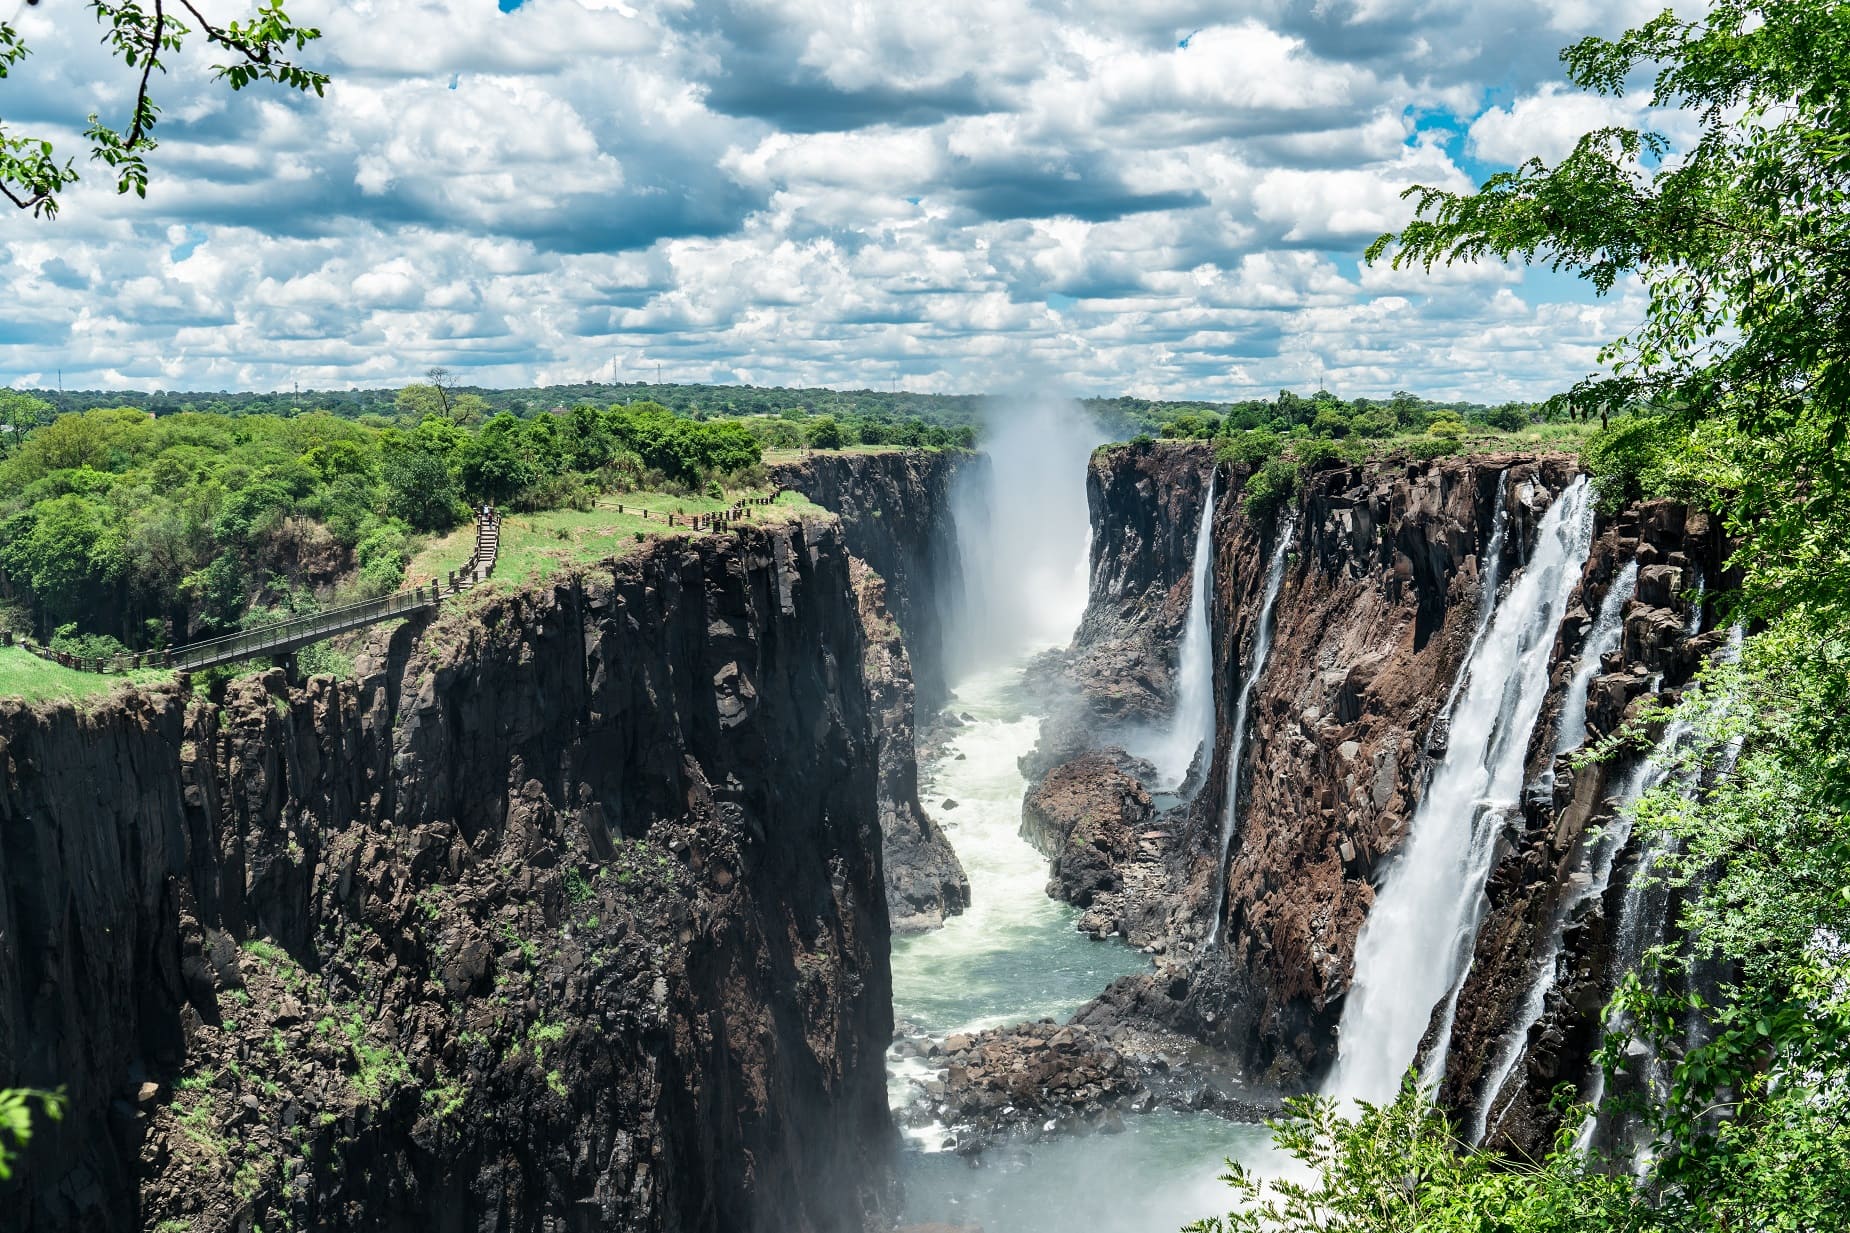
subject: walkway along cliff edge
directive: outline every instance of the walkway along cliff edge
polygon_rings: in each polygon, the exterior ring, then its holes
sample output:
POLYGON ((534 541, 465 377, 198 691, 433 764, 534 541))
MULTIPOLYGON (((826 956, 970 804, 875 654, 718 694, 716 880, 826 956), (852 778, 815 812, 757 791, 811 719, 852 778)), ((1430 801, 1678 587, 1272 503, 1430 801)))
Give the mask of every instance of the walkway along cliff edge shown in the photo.
MULTIPOLYGON (((193 671, 270 655, 281 655, 333 636, 435 606, 492 578, 498 557, 501 511, 486 505, 477 512, 475 547, 470 561, 442 579, 380 597, 166 650, 105 657, 81 657, 44 647, 28 639, 17 639, 18 645, 41 658, 75 670, 100 673, 121 673, 141 669, 175 669, 193 671)), ((780 487, 765 497, 745 497, 727 510, 697 515, 660 514, 635 506, 610 503, 605 508, 694 530, 722 530, 745 516, 747 506, 768 505, 783 491, 780 487)), ((9 631, 0 631, 0 645, 15 645, 15 636, 9 631)))

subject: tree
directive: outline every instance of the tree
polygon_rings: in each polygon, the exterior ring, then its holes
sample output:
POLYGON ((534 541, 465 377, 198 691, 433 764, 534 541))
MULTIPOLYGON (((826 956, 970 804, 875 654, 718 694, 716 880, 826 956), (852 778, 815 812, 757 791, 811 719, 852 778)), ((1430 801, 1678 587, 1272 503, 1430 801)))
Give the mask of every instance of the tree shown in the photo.
POLYGON ((451 405, 449 389, 453 382, 452 374, 448 368, 440 366, 434 366, 427 371, 427 380, 430 387, 435 390, 442 410, 446 414, 451 414, 451 405))
MULTIPOLYGON (((88 6, 104 30, 103 43, 134 75, 136 86, 124 127, 118 129, 91 113, 84 133, 91 159, 107 166, 115 174, 117 193, 147 196, 148 156, 157 146, 154 131, 160 111, 151 94, 153 74, 166 72, 166 59, 178 55, 193 32, 229 56, 226 62, 214 65, 213 73, 236 91, 258 81, 270 81, 290 89, 322 95, 329 80, 324 73, 298 65, 287 57, 321 36, 318 29, 293 25, 278 0, 262 5, 250 20, 216 25, 190 0, 89 0, 88 6), (179 15, 183 10, 193 25, 179 15)), ((70 157, 60 162, 53 141, 10 130, 0 120, 0 195, 38 217, 55 217, 60 207, 59 194, 80 178, 70 157)), ((0 77, 5 77, 30 52, 20 33, 10 22, 0 21, 0 77)))
POLYGON ((807 443, 813 448, 824 449, 841 449, 846 443, 845 434, 837 420, 831 416, 821 416, 810 420, 806 428, 807 443))
POLYGON ((30 1089, 0 1089, 0 1181, 8 1180, 12 1175, 13 1155, 28 1144, 32 1133, 32 1105, 36 1103, 47 1120, 58 1120, 63 1114, 66 1099, 62 1092, 49 1092, 30 1089))
POLYGON ((395 397, 395 406, 401 414, 421 420, 431 417, 448 418, 447 396, 435 385, 414 383, 401 388, 395 397))
MULTIPOLYGON (((10 434, 10 447, 16 449, 27 433, 51 420, 53 413, 51 405, 43 400, 16 390, 0 389, 0 434, 10 434)), ((9 444, 0 436, 0 447, 9 444)))

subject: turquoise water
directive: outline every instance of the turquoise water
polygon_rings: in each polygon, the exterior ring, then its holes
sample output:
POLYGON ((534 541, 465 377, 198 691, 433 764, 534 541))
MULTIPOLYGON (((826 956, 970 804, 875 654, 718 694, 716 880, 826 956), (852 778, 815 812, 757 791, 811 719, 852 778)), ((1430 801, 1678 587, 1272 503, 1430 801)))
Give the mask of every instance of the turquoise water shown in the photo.
MULTIPOLYGON (((1074 931, 1077 910, 1046 897, 1047 862, 1018 835, 1025 784, 1017 761, 1038 739, 1039 716, 1025 711, 1016 696, 1019 663, 970 677, 960 685, 951 710, 973 716, 936 762, 922 768, 925 806, 945 829, 970 878, 973 904, 939 930, 898 940, 893 949, 895 1017, 933 1036, 1048 1017, 1063 1019, 1118 977, 1148 967, 1147 957, 1117 941, 1096 942, 1074 931)), ((946 1135, 940 1126, 907 1129, 905 1220, 979 1226, 987 1233, 1163 1233, 1224 1209, 1226 1189, 1217 1179, 1230 1153, 1250 1162, 1264 1157, 1267 1132, 1209 1116, 1164 1112, 1126 1117, 1122 1135, 1060 1138, 1032 1146, 990 1150, 976 1167, 942 1148, 946 1135)), ((930 1073, 916 1058, 890 1063, 889 1093, 896 1111, 911 1101, 915 1080, 930 1073)))

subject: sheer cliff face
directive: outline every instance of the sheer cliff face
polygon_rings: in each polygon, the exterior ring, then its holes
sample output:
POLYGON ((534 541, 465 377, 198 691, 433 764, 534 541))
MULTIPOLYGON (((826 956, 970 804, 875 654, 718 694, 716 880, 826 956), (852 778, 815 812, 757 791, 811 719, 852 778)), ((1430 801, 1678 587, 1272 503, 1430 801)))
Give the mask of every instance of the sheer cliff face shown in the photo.
POLYGON ((1161 442, 1113 447, 1095 452, 1087 476, 1088 501, 1094 530, 1090 554, 1090 591, 1087 607, 1074 641, 1070 676, 1091 709, 1101 720, 1155 719, 1167 714, 1173 701, 1176 643, 1188 614, 1195 533, 1213 462, 1211 442, 1161 442))
MULTIPOLYGON (((1215 677, 1218 729, 1207 786, 1187 812, 1188 845, 1171 865, 1170 950, 1156 974, 1124 980, 1081 1018, 1143 1017, 1181 1028, 1239 1054, 1252 1074, 1285 1088, 1310 1085, 1335 1057, 1334 1031, 1351 981, 1354 943, 1384 871, 1404 840, 1436 746, 1432 732, 1467 652, 1477 622, 1491 529, 1499 500, 1507 513, 1501 574, 1506 579, 1525 561, 1543 512, 1578 471, 1572 457, 1491 457, 1325 470, 1307 478, 1296 502, 1296 536, 1276 606, 1274 646, 1252 699, 1239 820, 1227 864, 1224 936, 1219 948, 1201 946, 1216 903, 1217 851, 1226 787, 1232 701, 1246 673, 1279 522, 1253 525, 1240 506, 1242 476, 1224 470, 1215 512, 1215 677)), ((1640 562, 1638 597, 1626 608, 1623 641, 1588 687, 1587 720, 1596 732, 1610 731, 1657 673, 1671 686, 1687 679, 1718 635, 1689 639, 1682 595, 1698 568, 1714 579, 1725 550, 1706 519, 1660 502, 1607 516, 1555 642, 1550 696, 1532 737, 1527 781, 1554 789, 1526 792, 1523 817, 1510 820, 1490 878, 1489 908, 1459 1005, 1443 1097, 1457 1110, 1471 1108, 1521 1002, 1535 958, 1545 952, 1546 923, 1576 874, 1585 829, 1611 816, 1609 771, 1554 768, 1553 738, 1568 680, 1599 605, 1625 561, 1640 562)), ((1550 1127, 1539 1112, 1554 1077, 1580 1080, 1609 975, 1602 970, 1605 925, 1597 912, 1571 929, 1561 962, 1565 978, 1519 1072, 1506 1138, 1528 1144, 1550 1127)), ((1139 596, 1097 596, 1083 630, 1110 627, 1116 613, 1158 607, 1177 575, 1139 596)), ((1102 503, 1097 539, 1138 538, 1150 500, 1102 503)), ((1135 492, 1137 472, 1119 462, 1120 479, 1100 491, 1135 492)))
POLYGON ((540 593, 478 595, 383 640, 355 681, 288 687, 278 672, 233 683, 219 707, 174 689, 125 694, 91 710, 0 708, 0 1082, 69 1088, 70 1116, 41 1130, 6 1206, 25 1230, 143 1227, 397 1229, 856 1230, 889 1199, 883 1053, 891 1033, 888 927, 882 885, 876 711, 861 673, 863 630, 838 529, 819 523, 663 544, 540 593))
POLYGON ((950 492, 957 473, 973 456, 955 451, 896 450, 873 454, 822 453, 772 468, 775 481, 800 493, 840 518, 847 547, 886 581, 886 603, 903 634, 908 649, 919 709, 924 716, 934 716, 948 699, 945 617, 961 603, 962 573, 950 492))

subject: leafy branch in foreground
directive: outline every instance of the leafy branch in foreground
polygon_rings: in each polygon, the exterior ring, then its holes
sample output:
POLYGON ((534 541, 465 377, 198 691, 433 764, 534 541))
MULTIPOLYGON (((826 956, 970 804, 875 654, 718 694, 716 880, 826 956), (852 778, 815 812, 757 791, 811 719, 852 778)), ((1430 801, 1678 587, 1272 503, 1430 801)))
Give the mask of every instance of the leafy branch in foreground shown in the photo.
POLYGON ((1560 399, 1581 413, 1606 415, 1642 401, 1678 409, 1691 418, 1724 411, 1753 433, 1776 430, 1803 413, 1824 417, 1829 444, 1841 444, 1850 412, 1850 370, 1844 359, 1850 332, 1850 103, 1849 17, 1841 0, 1719 0, 1693 21, 1666 13, 1614 40, 1589 38, 1562 53, 1572 82, 1600 94, 1623 95, 1637 74, 1654 73, 1650 102, 1654 108, 1681 110, 1699 122, 1701 136, 1691 149, 1674 152, 1663 134, 1617 126, 1586 134, 1557 166, 1535 159, 1492 177, 1474 194, 1414 185, 1417 218, 1398 235, 1380 236, 1367 251, 1371 262, 1390 252, 1395 268, 1494 258, 1544 262, 1609 292, 1629 273, 1640 278, 1649 300, 1644 324, 1602 353, 1609 372, 1582 381, 1560 399))
MULTIPOLYGON (((190 0, 148 0, 89 0, 88 7, 104 30, 103 40, 117 60, 137 73, 137 85, 125 127, 118 128, 91 113, 85 133, 91 158, 108 166, 115 174, 117 192, 145 197, 148 180, 147 155, 157 147, 154 131, 160 112, 151 89, 154 74, 167 72, 167 57, 179 54, 187 37, 196 30, 206 42, 230 54, 229 61, 214 66, 213 73, 236 91, 257 81, 269 81, 294 90, 322 95, 329 80, 327 74, 299 65, 288 57, 321 36, 319 29, 292 24, 279 0, 268 0, 250 20, 215 24, 190 0), (190 27, 177 13, 182 10, 196 25, 190 27)), ((10 131, 0 119, 0 194, 14 205, 39 217, 55 217, 60 207, 59 194, 80 178, 71 157, 60 160, 51 140, 10 131)), ((16 27, 0 21, 0 78, 7 78, 30 52, 16 27)))
POLYGON ((62 1116, 66 1100, 62 1092, 51 1092, 32 1089, 0 1089, 0 1182, 11 1178, 13 1157, 30 1142, 32 1131, 32 1105, 36 1103, 49 1120, 59 1120, 62 1116))

